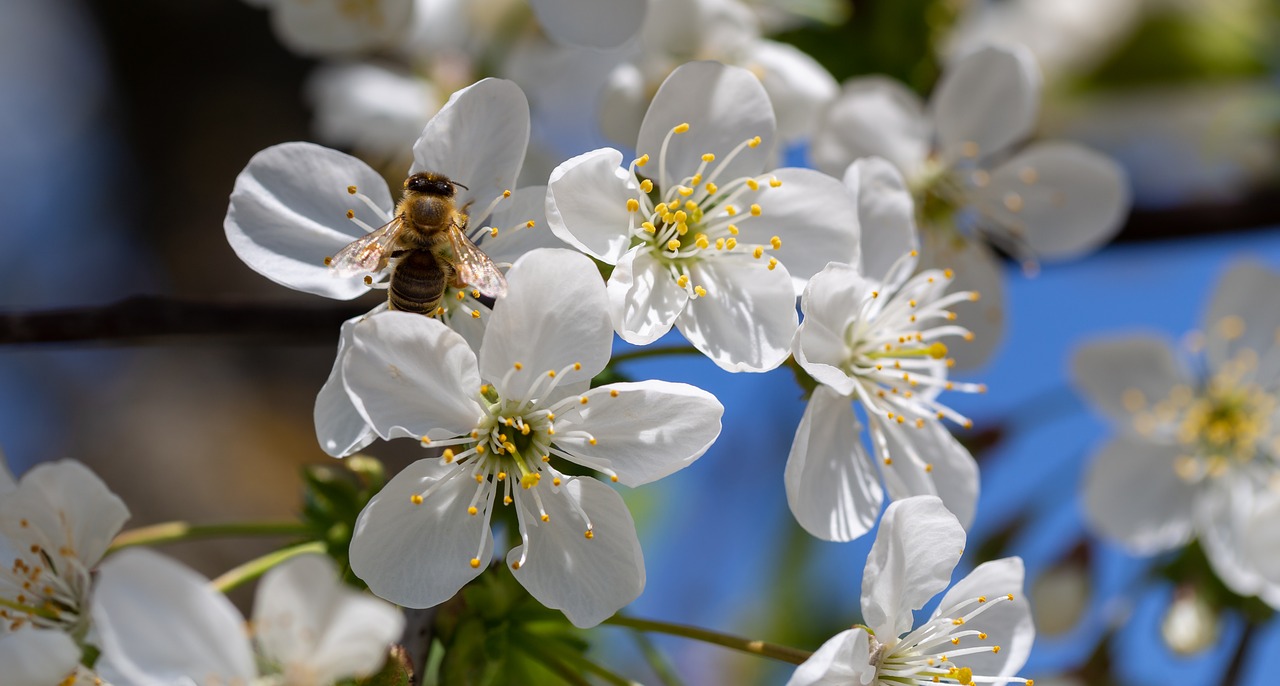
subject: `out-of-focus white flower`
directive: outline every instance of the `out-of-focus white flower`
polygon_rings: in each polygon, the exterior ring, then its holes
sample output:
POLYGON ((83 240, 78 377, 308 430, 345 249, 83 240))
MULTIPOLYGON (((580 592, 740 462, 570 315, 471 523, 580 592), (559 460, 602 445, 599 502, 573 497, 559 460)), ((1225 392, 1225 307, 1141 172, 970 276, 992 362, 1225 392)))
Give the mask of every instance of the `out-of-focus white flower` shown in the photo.
POLYGON ((1177 548, 1197 537, 1216 573, 1229 588, 1242 595, 1257 595, 1274 607, 1280 607, 1280 575, 1269 575, 1264 561, 1270 554, 1251 525, 1257 512, 1269 510, 1280 495, 1280 428, 1276 391, 1280 386, 1280 311, 1273 298, 1280 289, 1280 276, 1260 266, 1246 263, 1230 269, 1218 287, 1205 317, 1205 375, 1192 375, 1163 340, 1153 337, 1134 337, 1090 344, 1077 351, 1071 376, 1087 398, 1120 427, 1122 433, 1099 451, 1089 469, 1084 488, 1084 509, 1093 530, 1141 555, 1177 548))
POLYGON ((38 465, 15 482, 0 454, 0 660, 6 686, 48 686, 52 684, 77 684, 93 675, 78 667, 81 655, 80 643, 89 632, 94 568, 130 514, 120 499, 108 490, 101 480, 82 464, 68 460, 38 465))
POLYGON ((598 48, 608 48, 620 45, 641 29, 646 12, 648 0, 528 0, 546 34, 557 42, 565 45, 598 48))
POLYGON ((816 123, 816 114, 825 103, 835 97, 838 87, 833 77, 813 58, 792 46, 762 38, 757 19, 750 8, 738 0, 653 0, 643 29, 623 63, 616 67, 601 97, 601 130, 618 144, 634 140, 640 128, 640 114, 649 104, 658 88, 679 65, 692 60, 713 60, 747 69, 757 76, 766 90, 776 112, 778 134, 784 142, 789 143, 808 136, 816 123))
POLYGON ((445 102, 435 82, 418 75, 373 62, 338 62, 321 65, 308 76, 306 92, 315 114, 312 127, 318 139, 335 146, 350 149, 379 166, 390 166, 407 157, 413 143, 429 120, 438 112, 445 102))
POLYGON ((813 392, 792 445, 785 472, 788 502, 795 517, 808 532, 825 540, 846 541, 859 537, 873 526, 882 504, 881 472, 893 498, 938 494, 966 527, 972 519, 978 492, 978 467, 969 453, 941 424, 944 417, 968 427, 972 422, 936 400, 943 390, 981 391, 978 385, 948 381, 948 348, 940 340, 949 337, 972 337, 968 330, 951 323, 956 317, 949 307, 978 297, 970 292, 946 293, 954 275, 948 270, 926 270, 914 275, 917 257, 911 198, 898 171, 884 159, 865 158, 850 166, 844 183, 858 197, 863 240, 861 266, 831 263, 809 281, 800 303, 805 316, 792 343, 795 360, 821 385, 813 392), (863 407, 876 457, 875 461, 867 454, 851 402, 863 407))
POLYGON ((852 13, 852 6, 842 0, 744 0, 744 4, 751 8, 757 17, 763 30, 770 34, 787 30, 814 23, 836 26, 846 21, 852 13))
POLYGON ((409 23, 415 0, 246 0, 248 4, 267 8, 271 14, 271 23, 278 39, 292 51, 304 56, 338 56, 387 47, 402 35, 409 23))
POLYGON ((292 686, 331 686, 343 679, 367 677, 377 671, 388 657, 390 646, 401 634, 404 618, 395 607, 344 586, 331 560, 317 554, 295 557, 268 571, 257 588, 252 623, 252 642, 243 618, 227 598, 194 571, 162 555, 143 549, 131 549, 114 556, 102 565, 93 614, 103 645, 98 670, 117 686, 169 686, 176 683, 285 684, 292 686))
POLYGON ((1220 637, 1220 621, 1214 608, 1194 588, 1188 587, 1175 590, 1172 602, 1166 611, 1160 626, 1161 635, 1166 645, 1176 653, 1182 655, 1192 655, 1208 648, 1216 643, 1220 637))
MULTIPOLYGON (((363 162, 343 153, 308 143, 284 143, 257 153, 237 178, 225 222, 226 237, 238 256, 255 271, 290 288, 337 299, 352 299, 369 291, 374 285, 361 276, 339 277, 326 267, 324 260, 358 237, 390 221, 395 207, 389 190, 379 174, 363 162)), ((454 200, 460 208, 469 208, 472 224, 468 233, 496 263, 509 262, 532 247, 559 243, 542 222, 543 187, 522 188, 507 196, 519 172, 529 136, 528 105, 519 87, 507 80, 487 79, 454 94, 444 108, 430 120, 413 147, 414 161, 410 174, 425 170, 441 173, 465 185, 454 200)), ((341 335, 336 366, 316 400, 317 439, 327 453, 337 456, 349 454, 371 442, 374 436, 349 403, 338 375, 341 353, 350 337, 341 335)), ((477 346, 489 311, 470 289, 450 289, 442 301, 440 317, 477 346)))
POLYGON ((377 594, 406 607, 427 607, 446 601, 486 567, 494 550, 490 522, 498 503, 515 506, 521 544, 508 552, 507 561, 518 581, 545 606, 562 610, 575 626, 598 624, 637 596, 644 586, 643 560, 631 516, 617 492, 593 478, 564 475, 551 460, 563 459, 635 487, 684 468, 705 452, 719 434, 722 406, 710 394, 687 385, 656 381, 607 385, 588 390, 588 382, 607 365, 612 340, 604 288, 590 260, 568 250, 538 250, 519 259, 509 272, 509 295, 497 302, 478 355, 457 334, 430 318, 395 312, 376 315, 355 326, 352 347, 344 358, 343 379, 356 407, 382 438, 415 437, 426 446, 446 448, 441 457, 419 460, 399 473, 370 502, 357 521, 350 552, 353 571, 377 594))
POLYGON ((615 268, 608 282, 609 308, 615 330, 628 342, 643 345, 656 340, 675 325, 694 346, 728 371, 766 371, 785 360, 798 320, 794 304, 797 290, 829 260, 858 261, 857 205, 838 180, 811 170, 786 168, 763 174, 774 140, 774 121, 768 95, 755 77, 745 70, 712 62, 693 62, 680 67, 663 83, 646 114, 636 147, 641 156, 624 169, 622 152, 607 147, 575 157, 554 169, 548 185, 546 208, 551 230, 565 241, 615 268))
POLYGON ((929 620, 913 629, 913 613, 948 585, 965 545, 965 533, 954 517, 935 496, 917 496, 892 503, 886 510, 866 564, 862 584, 862 616, 867 625, 842 632, 826 642, 793 675, 787 686, 876 686, 929 685, 936 683, 1033 683, 1015 675, 1025 663, 1035 639, 1030 610, 1023 594, 1023 562, 1017 556, 984 563, 950 588, 929 620))
POLYGON ((1065 259, 1095 249, 1115 233, 1129 208, 1129 192, 1123 172, 1111 159, 1076 144, 1040 141, 1014 153, 1013 146, 1033 131, 1040 98, 1040 76, 1032 56, 1024 47, 989 47, 975 51, 947 68, 927 107, 900 83, 877 76, 846 81, 842 94, 826 109, 812 141, 811 156, 817 168, 836 174, 858 157, 882 156, 899 167, 912 189, 923 236, 923 266, 956 268, 959 288, 983 292, 984 304, 962 310, 968 322, 982 322, 984 337, 955 356, 963 364, 981 364, 998 343, 1002 325, 1003 291, 999 264, 986 242, 991 242, 1032 268, 1040 258, 1065 259))

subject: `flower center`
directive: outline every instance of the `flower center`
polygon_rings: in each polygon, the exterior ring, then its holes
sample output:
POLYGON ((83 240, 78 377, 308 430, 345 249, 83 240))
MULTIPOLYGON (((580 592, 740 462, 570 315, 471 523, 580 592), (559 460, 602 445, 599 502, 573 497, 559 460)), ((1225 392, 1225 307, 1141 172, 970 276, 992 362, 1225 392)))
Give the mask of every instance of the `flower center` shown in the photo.
POLYGON ((59 628, 76 635, 85 629, 81 611, 85 604, 90 582, 89 574, 77 557, 75 552, 70 546, 52 546, 43 535, 25 519, 20 519, 19 524, 22 531, 31 534, 23 542, 13 541, 14 559, 7 569, 0 568, 0 619, 12 632, 27 624, 43 628, 59 628), (26 549, 21 549, 22 542, 27 544, 26 549))
MULTIPOLYGON (((965 685, 1000 680, 995 676, 975 675, 971 667, 961 666, 963 656, 1000 652, 1001 646, 982 643, 988 641, 988 634, 971 626, 971 622, 992 607, 1015 599, 1012 594, 990 598, 983 596, 967 599, 943 611, 940 615, 902 637, 882 644, 873 635, 870 645, 872 664, 877 667, 877 677, 880 681, 913 685, 952 683, 965 685)), ((1008 676, 1007 682, 1022 683, 1034 686, 1034 680, 1008 676)))
MULTIPOLYGON (((706 258, 730 255, 764 259, 766 251, 781 249, 782 240, 773 235, 767 243, 740 243, 740 227, 763 214, 757 195, 765 189, 781 187, 782 182, 775 177, 742 177, 726 180, 721 177, 728 164, 745 149, 757 147, 761 142, 759 135, 742 141, 720 162, 712 151, 702 154, 697 168, 689 176, 675 177, 668 171, 667 150, 673 137, 688 132, 689 124, 680 124, 670 130, 664 139, 657 158, 657 183, 641 171, 650 163, 650 154, 643 154, 631 163, 629 170, 639 190, 637 197, 627 199, 626 206, 631 218, 629 230, 633 246, 645 245, 653 256, 668 269, 673 280, 693 298, 707 295, 704 285, 692 283, 690 267, 706 258)), ((768 256, 769 269, 774 269, 779 262, 774 256, 768 256)))
MULTIPOLYGON (((420 505, 437 489, 461 475, 473 478, 477 486, 466 508, 468 515, 491 518, 499 489, 504 507, 515 505, 522 540, 528 543, 525 514, 535 514, 543 522, 551 521, 543 500, 546 484, 558 489, 565 476, 551 464, 554 455, 606 474, 615 482, 619 479, 607 462, 567 453, 556 445, 555 441, 584 442, 594 446, 597 441, 589 432, 573 429, 556 433, 557 416, 576 412, 590 402, 586 396, 570 396, 548 406, 540 400, 549 396, 567 372, 581 370, 581 364, 575 363, 561 370, 548 370, 531 383, 521 397, 503 397, 498 388, 510 388, 517 375, 532 373, 517 361, 506 374, 501 384, 484 384, 478 390, 477 399, 483 411, 472 431, 465 435, 443 440, 434 440, 425 436, 420 439, 423 447, 443 447, 440 462, 453 467, 452 471, 421 492, 409 497, 413 504, 420 505)), ((576 515, 584 525, 584 536, 589 539, 595 536, 589 516, 570 499, 576 515)), ((468 561, 472 567, 480 567, 484 539, 482 534, 476 555, 468 561)), ((517 570, 524 562, 523 557, 512 565, 517 570)))

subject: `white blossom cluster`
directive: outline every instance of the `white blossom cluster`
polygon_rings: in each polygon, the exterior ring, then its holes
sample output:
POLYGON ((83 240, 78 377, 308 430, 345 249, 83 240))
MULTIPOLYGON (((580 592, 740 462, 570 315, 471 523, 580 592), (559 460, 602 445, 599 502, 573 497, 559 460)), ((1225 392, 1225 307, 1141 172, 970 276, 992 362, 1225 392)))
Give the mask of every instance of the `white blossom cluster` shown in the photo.
MULTIPOLYGON (((1020 557, 981 562, 953 584, 980 501, 980 467, 954 431, 974 426, 943 392, 985 393, 985 385, 951 378, 954 365, 984 361, 1001 339, 1003 278, 996 249, 1034 272, 1040 261, 1082 256, 1115 235, 1130 205, 1125 176, 1110 158, 1073 143, 1034 141, 1041 76, 1029 49, 977 45, 950 63, 928 102, 883 76, 838 83, 811 56, 764 36, 787 6, 725 0, 416 2, 412 0, 260 0, 282 43, 301 54, 331 58, 312 81, 318 135, 369 160, 303 141, 259 151, 236 178, 224 224, 228 243, 247 266, 282 286, 342 301, 385 290, 392 296, 341 325, 334 364, 315 401, 318 447, 333 457, 348 457, 382 440, 409 439, 423 450, 363 505, 344 555, 368 594, 343 583, 346 571, 321 554, 295 556, 264 572, 248 621, 211 581, 159 553, 111 544, 129 515, 125 505, 82 465, 67 461, 35 467, 19 481, 0 471, 0 681, 17 686, 56 684, 322 686, 359 682, 382 670, 406 626, 401 609, 442 607, 485 574, 509 575, 540 604, 585 630, 612 618, 645 590, 646 570, 636 522, 614 483, 634 488, 674 475, 707 454, 721 434, 726 409, 712 393, 690 384, 658 380, 608 381, 615 335, 630 346, 648 346, 674 331, 724 373, 794 371, 808 401, 778 475, 795 522, 817 539, 847 544, 877 529, 862 578, 860 623, 827 640, 790 676, 789 685, 1021 683, 1035 635, 1020 557), (388 178, 442 178, 451 214, 436 227, 452 238, 443 297, 426 315, 396 309, 396 269, 422 246, 371 241, 411 223, 413 190, 389 189, 385 169, 408 162, 388 178), (504 286, 495 297, 467 274, 465 249, 483 251, 504 286), (589 61, 594 78, 566 87, 552 79, 561 58, 568 74, 589 61), (531 18, 565 53, 510 32, 531 18), (374 50, 398 56, 415 71, 394 72, 362 58, 374 50), (344 271, 334 257, 369 245, 384 250, 344 271), (582 111, 599 120, 576 140, 544 140, 583 121, 582 111), (814 168, 785 166, 795 145, 805 146, 814 168), (912 614, 943 597, 921 623, 912 614)), ((1073 363, 1079 387, 1121 430, 1094 461, 1082 491, 1090 525, 1139 554, 1155 554, 1200 541, 1217 576, 1233 591, 1280 608, 1280 326, 1280 277, 1256 265, 1230 273, 1208 310, 1199 368, 1188 367, 1160 340, 1128 339, 1087 345, 1073 363)))

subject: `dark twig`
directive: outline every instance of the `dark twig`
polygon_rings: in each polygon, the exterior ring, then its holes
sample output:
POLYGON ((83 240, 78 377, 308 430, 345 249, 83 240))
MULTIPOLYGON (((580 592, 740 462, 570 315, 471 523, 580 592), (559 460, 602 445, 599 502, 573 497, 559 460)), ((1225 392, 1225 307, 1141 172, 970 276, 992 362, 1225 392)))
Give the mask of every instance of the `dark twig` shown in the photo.
POLYGON ((238 343, 267 340, 274 342, 334 344, 343 321, 367 311, 370 306, 343 302, 323 307, 293 305, 204 302, 156 296, 134 296, 110 305, 45 311, 0 313, 0 345, 84 342, 105 345, 144 345, 167 344, 184 340, 231 339, 238 343))

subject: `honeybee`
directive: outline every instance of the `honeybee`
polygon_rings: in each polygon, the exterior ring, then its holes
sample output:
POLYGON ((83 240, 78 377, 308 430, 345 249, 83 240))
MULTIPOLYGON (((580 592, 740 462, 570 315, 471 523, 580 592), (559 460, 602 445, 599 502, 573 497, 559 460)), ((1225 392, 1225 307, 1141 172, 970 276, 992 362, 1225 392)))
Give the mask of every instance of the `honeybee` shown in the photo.
POLYGON ((388 286, 389 309, 431 315, 437 312, 447 285, 462 288, 469 286, 490 297, 504 297, 507 288, 505 277, 493 262, 466 234, 469 203, 460 209, 455 206, 456 189, 467 187, 439 173, 420 172, 407 178, 403 185, 403 193, 390 222, 348 244, 324 263, 341 276, 381 272, 394 260, 388 286))

